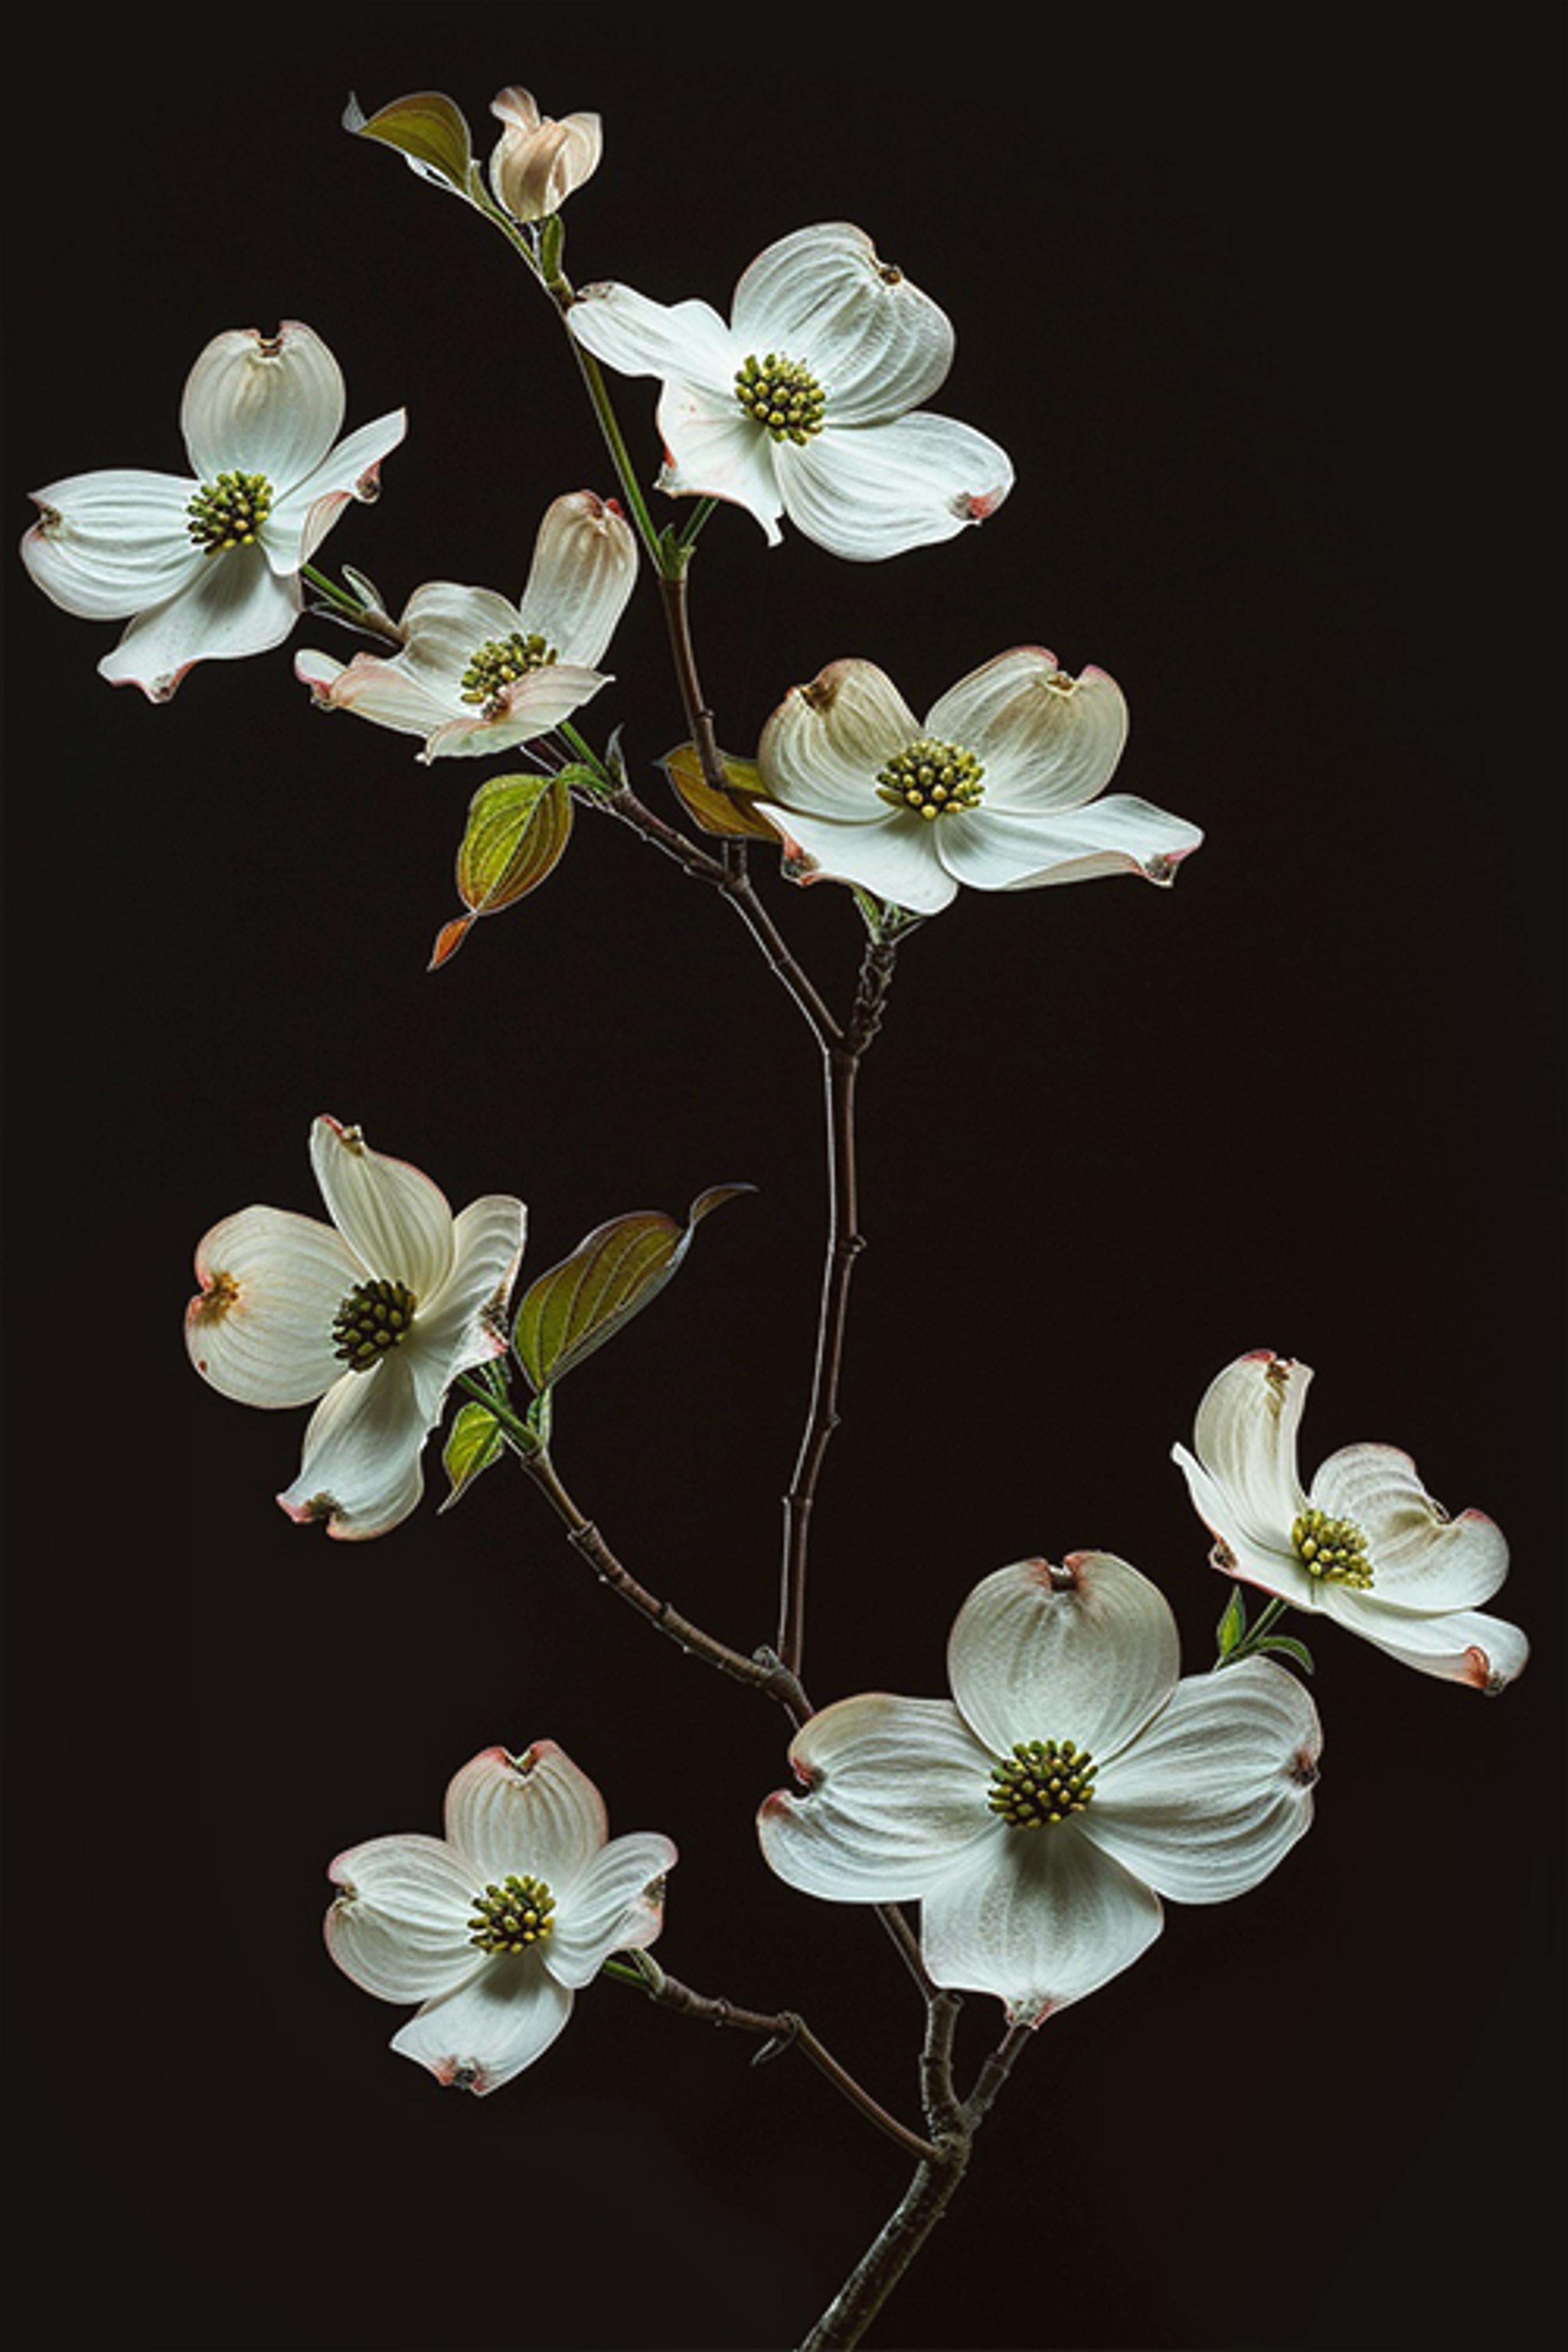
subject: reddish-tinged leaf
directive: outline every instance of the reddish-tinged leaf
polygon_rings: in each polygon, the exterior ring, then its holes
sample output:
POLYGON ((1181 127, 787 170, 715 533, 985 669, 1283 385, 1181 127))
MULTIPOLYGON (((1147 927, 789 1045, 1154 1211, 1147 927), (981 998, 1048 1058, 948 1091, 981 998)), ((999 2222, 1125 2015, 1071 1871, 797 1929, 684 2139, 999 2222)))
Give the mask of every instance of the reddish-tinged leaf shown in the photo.
POLYGON ((659 762, 670 785, 698 824, 710 834, 726 836, 755 836, 776 842, 779 837, 771 824, 755 813, 752 803, 763 794, 762 780, 755 764, 727 753, 721 754, 728 787, 721 794, 706 782, 695 745, 687 741, 659 762))

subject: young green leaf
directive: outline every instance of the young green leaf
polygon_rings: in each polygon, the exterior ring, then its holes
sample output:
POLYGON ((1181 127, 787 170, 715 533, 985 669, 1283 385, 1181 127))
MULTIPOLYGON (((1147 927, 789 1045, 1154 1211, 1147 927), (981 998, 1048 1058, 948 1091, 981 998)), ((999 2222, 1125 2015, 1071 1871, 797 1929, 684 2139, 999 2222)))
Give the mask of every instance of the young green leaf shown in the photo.
POLYGON ((466 119, 453 100, 439 92, 424 91, 404 96, 367 118, 353 98, 343 115, 344 128, 398 149, 420 175, 446 184, 465 196, 468 195, 472 163, 471 138, 466 119))
POLYGON ((693 1203, 684 1228, 664 1212, 631 1213, 610 1220, 591 1232, 566 1258, 535 1280, 518 1309, 512 1344, 520 1363, 536 1391, 553 1384, 648 1304, 678 1269, 700 1221, 721 1202, 755 1188, 740 1184, 710 1188, 693 1203))
POLYGON ((476 1400, 465 1402, 456 1414, 443 1453, 443 1464, 450 1482, 449 1492, 439 1508, 444 1511, 451 1507, 482 1472, 501 1454, 504 1444, 500 1423, 484 1404, 476 1400))
POLYGON ((1294 1636, 1275 1634, 1267 1636, 1259 1641, 1258 1647, 1260 1651, 1279 1651, 1289 1655, 1309 1674, 1315 1672, 1313 1660, 1306 1645, 1294 1636))
POLYGON ((1227 1658, 1245 1636, 1247 1626, 1246 1609, 1239 1586, 1233 1585, 1224 1612, 1215 1629, 1215 1634, 1219 1658, 1223 1661, 1227 1658))
POLYGON ((544 880, 564 853, 574 822, 569 772, 555 776, 523 774, 495 777, 480 787, 471 800, 455 868, 458 891, 468 911, 443 927, 431 959, 432 970, 450 959, 476 919, 511 905, 544 880))

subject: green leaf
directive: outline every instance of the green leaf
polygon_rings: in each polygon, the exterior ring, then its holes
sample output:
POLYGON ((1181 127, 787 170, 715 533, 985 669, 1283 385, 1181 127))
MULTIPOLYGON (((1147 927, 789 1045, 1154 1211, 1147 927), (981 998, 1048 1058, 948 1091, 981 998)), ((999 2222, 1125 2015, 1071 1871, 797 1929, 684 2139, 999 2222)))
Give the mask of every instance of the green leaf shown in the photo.
POLYGON ((465 1402, 455 1416, 443 1454, 443 1464, 450 1483, 450 1490, 439 1508, 444 1511, 451 1507, 476 1479, 503 1451, 504 1442, 500 1423, 485 1405, 476 1400, 465 1402))
POLYGON ((402 152, 416 172, 468 197, 472 169, 471 138, 467 120, 452 100, 438 92, 422 91, 397 99, 367 118, 352 97, 342 117, 345 129, 385 143, 402 152))
POLYGON ((1233 1585, 1224 1612, 1215 1631, 1220 1660, 1227 1658, 1245 1636, 1247 1626, 1246 1609, 1240 1588, 1233 1585))
POLYGON ((757 836, 777 843, 780 837, 769 823, 754 813, 752 803, 763 793, 760 773, 755 764, 726 753, 721 753, 727 789, 721 793, 711 789, 706 782, 695 745, 689 741, 677 748, 659 762, 668 782, 699 825, 710 834, 726 836, 757 836))
POLYGON ((446 962, 461 943, 474 921, 516 902, 545 879, 564 853, 573 825, 572 770, 556 775, 511 774, 489 780, 472 797, 456 865, 457 887, 468 911, 443 927, 432 955, 431 970, 446 962))
POLYGON ((1259 1651, 1279 1651, 1288 1654, 1309 1674, 1315 1673, 1314 1662, 1305 1644, 1295 1637, 1285 1635, 1268 1635, 1258 1643, 1259 1651))
POLYGON ((543 1391, 615 1334, 658 1294, 678 1269, 700 1220, 724 1201, 755 1189, 747 1183, 710 1188, 693 1203, 685 1228, 663 1212, 640 1212, 614 1218, 591 1232, 568 1256, 532 1283, 519 1307, 511 1344, 534 1390, 543 1391))

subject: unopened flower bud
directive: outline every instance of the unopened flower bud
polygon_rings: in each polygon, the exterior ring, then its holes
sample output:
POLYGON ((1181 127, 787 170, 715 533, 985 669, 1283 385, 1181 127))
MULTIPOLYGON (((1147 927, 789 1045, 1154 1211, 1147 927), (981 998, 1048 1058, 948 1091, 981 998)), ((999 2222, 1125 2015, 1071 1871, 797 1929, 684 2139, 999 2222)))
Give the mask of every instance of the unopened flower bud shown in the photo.
POLYGON ((532 95, 520 87, 509 87, 493 100, 491 110, 506 126, 490 157, 489 176, 493 195, 516 222, 533 222, 556 213, 568 195, 590 177, 598 165, 602 151, 601 121, 595 113, 575 113, 560 121, 542 117, 532 95))

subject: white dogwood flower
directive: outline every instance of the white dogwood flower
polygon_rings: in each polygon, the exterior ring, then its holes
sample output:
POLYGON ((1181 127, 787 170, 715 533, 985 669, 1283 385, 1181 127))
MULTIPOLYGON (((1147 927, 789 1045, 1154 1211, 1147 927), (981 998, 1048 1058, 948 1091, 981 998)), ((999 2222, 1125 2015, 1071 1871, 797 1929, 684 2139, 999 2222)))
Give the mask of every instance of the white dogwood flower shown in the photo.
POLYGON ((228 1398, 271 1408, 317 1403, 306 1431, 300 1475, 278 1502, 299 1523, 324 1522, 334 1537, 366 1538, 397 1526, 416 1507, 422 1492, 421 1450, 458 1374, 504 1350, 503 1314, 524 1243, 525 1207, 511 1196, 484 1196, 454 1216, 439 1189, 416 1168, 370 1150, 360 1131, 324 1116, 313 1123, 309 1149, 331 1223, 289 1211, 253 1205, 219 1223, 201 1241, 195 1261, 201 1289, 186 1309, 186 1343, 197 1371, 228 1398))
POLYGON ((898 270, 882 262, 864 232, 845 223, 808 226, 770 246, 745 269, 736 288, 729 323, 700 299, 666 307, 615 282, 584 287, 566 314, 570 329, 584 348, 620 373, 662 380, 656 420, 667 452, 658 487, 673 496, 710 496, 744 506, 776 544, 783 513, 807 537, 844 558, 872 561, 948 538, 994 511, 1012 486, 1013 467, 1002 448, 973 428, 917 407, 948 375, 956 340, 948 317, 898 270))
POLYGON ((1173 1447, 1195 1508, 1216 1539, 1213 1564, 1301 1610, 1318 1612, 1421 1672, 1497 1694, 1523 1669, 1530 1645, 1518 1627, 1477 1610, 1506 1580, 1510 1551, 1499 1527, 1475 1508, 1452 1517, 1426 1492, 1410 1457, 1385 1444, 1353 1444, 1328 1456, 1305 1491, 1297 1474, 1297 1434, 1312 1370, 1304 1364, 1261 1349, 1237 1360, 1212 1381, 1196 1412, 1193 1451, 1173 1447))
POLYGON ((528 581, 518 606, 490 590, 435 582, 416 589, 402 617, 403 648, 391 658, 360 652, 346 666, 313 648, 300 651, 294 668, 321 708, 349 709, 374 723, 424 738, 419 759, 491 754, 556 728, 609 680, 597 667, 632 592, 638 559, 635 534, 616 506, 585 490, 555 499, 541 522, 528 581))
POLYGON ((506 125, 489 161, 489 184, 496 199, 514 220, 528 224, 558 211, 567 196, 595 173, 602 157, 602 123, 597 113, 574 113, 558 121, 542 117, 530 91, 514 85, 498 94, 490 110, 506 125))
POLYGON ((286 320, 271 337, 248 329, 221 332, 201 352, 185 384, 180 418, 194 478, 137 469, 110 469, 63 478, 32 494, 41 514, 21 542, 22 556, 34 580, 53 601, 73 614, 103 621, 132 618, 118 645, 97 667, 111 683, 135 683, 154 701, 167 700, 197 660, 241 656, 268 649, 287 637, 301 607, 300 572, 350 499, 372 500, 378 493, 378 464, 405 434, 405 412, 392 412, 339 441, 345 408, 343 379, 332 353, 309 326, 286 320))
POLYGON ((337 1856, 328 1874, 340 1890, 324 1922, 328 1948, 335 1962, 361 1987, 386 2001, 424 2004, 393 2039, 391 2048, 425 2064, 443 2084, 485 2095, 542 2056, 568 2021, 576 1990, 589 1982, 613 1951, 647 1948, 660 1932, 665 1876, 678 1858, 674 1843, 660 1833, 638 1832, 608 1839, 605 1810, 597 1788, 553 1741, 541 1739, 516 1757, 497 1747, 476 1756, 453 1777, 445 1798, 445 1838, 416 1833, 376 1837, 337 1856))
POLYGON ((754 805, 780 834, 796 879, 828 877, 856 883, 889 902, 923 915, 946 908, 962 885, 984 890, 1026 889, 1126 871, 1165 884, 1204 837, 1197 827, 1130 794, 1102 795, 1127 740, 1127 706, 1114 680, 1094 666, 1074 677, 1044 648, 1026 645, 1001 654, 947 690, 920 721, 881 669, 859 658, 838 661, 789 693, 764 726, 757 754, 764 795, 754 805))
POLYGON ((806 1793, 775 1792, 762 1806, 758 1824, 765 1860, 791 1885, 831 1901, 921 1904, 921 1951, 937 1985, 999 1995, 1012 2021, 1032 2025, 1125 1969, 1162 1930, 1162 1897, 1195 1904, 1229 1899, 1261 1882, 1308 1828, 1321 1737, 1312 1700, 1293 1675, 1262 1657, 1239 1662, 1224 1672, 1181 1679, 1175 1620, 1159 1591, 1130 1565, 1108 1554, 1016 1562, 982 1580, 960 1609, 947 1647, 952 1701, 866 1694, 832 1704, 804 1725, 789 1752, 806 1793))

